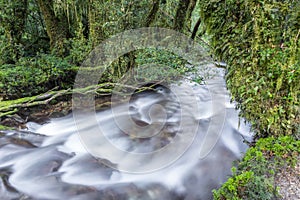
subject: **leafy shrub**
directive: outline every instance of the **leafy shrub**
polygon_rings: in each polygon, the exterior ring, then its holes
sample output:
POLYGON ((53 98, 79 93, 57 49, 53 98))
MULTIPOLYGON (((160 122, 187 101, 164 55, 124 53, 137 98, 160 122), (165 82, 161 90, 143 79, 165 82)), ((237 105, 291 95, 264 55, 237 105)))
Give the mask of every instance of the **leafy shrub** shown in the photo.
POLYGON ((164 50, 160 50, 151 48, 149 48, 142 50, 138 51, 137 60, 136 62, 140 65, 152 63, 158 63, 158 64, 167 66, 175 69, 179 69, 180 68, 182 72, 185 72, 189 69, 185 68, 186 61, 181 58, 173 53, 164 50))
POLYGON ((174 81, 180 77, 181 76, 187 73, 194 73, 195 77, 199 79, 200 83, 202 79, 202 77, 197 77, 197 69, 193 66, 188 67, 187 65, 187 61, 175 54, 164 50, 160 50, 151 48, 147 48, 149 49, 145 49, 137 51, 137 56, 136 60, 137 66, 148 65, 153 65, 157 64, 157 69, 155 72, 154 68, 149 68, 149 70, 143 68, 143 74, 148 74, 148 76, 150 80, 156 77, 161 77, 161 79, 171 79, 167 81, 174 81), (164 70, 164 65, 166 67, 164 70), (165 70, 166 68, 168 71, 165 70))
POLYGON ((0 87, 1 95, 8 99, 14 99, 34 95, 45 92, 58 86, 59 89, 71 87, 73 83, 78 67, 69 64, 66 60, 50 55, 41 54, 38 57, 32 58, 25 57, 20 59, 16 64, 7 64, 0 66, 1 69, 0 74, 0 87))
POLYGON ((270 183, 268 179, 266 179, 262 176, 255 176, 253 171, 245 171, 238 175, 234 176, 227 181, 222 187, 222 188, 217 191, 215 189, 214 194, 214 198, 217 199, 222 199, 239 200, 250 199, 248 200, 258 199, 265 200, 272 199, 274 195, 273 194, 273 186, 271 182, 270 183))
POLYGON ((277 189, 274 185, 274 176, 275 174, 289 165, 294 166, 298 160, 300 153, 300 141, 290 136, 285 136, 277 138, 271 137, 258 140, 255 147, 249 148, 243 160, 239 163, 238 168, 232 168, 233 175, 227 182, 223 184, 221 188, 213 191, 215 199, 252 199, 273 199, 278 196, 277 189))
MULTIPOLYGON (((27 57, 23 57, 15 64, 5 64, 1 66, 0 77, 0 84, 1 96, 7 99, 14 99, 34 95, 45 92, 56 87, 59 89, 63 89, 72 87, 73 83, 78 67, 71 64, 80 65, 90 51, 90 47, 83 38, 78 38, 71 41, 72 47, 70 50, 70 55, 65 58, 60 58, 50 54, 38 54, 35 58, 27 57)), ((98 82, 118 82, 128 70, 131 70, 131 66, 127 67, 133 57, 135 59, 132 67, 136 67, 142 65, 157 64, 169 67, 170 71, 159 70, 159 66, 156 71, 151 68, 147 71, 146 68, 141 68, 144 79, 146 74, 148 74, 147 78, 152 81, 158 76, 159 81, 166 77, 170 79, 173 77, 177 77, 177 78, 187 72, 195 71, 195 69, 191 67, 186 67, 186 61, 170 52, 152 49, 147 49, 134 52, 128 56, 123 56, 119 58, 109 66, 98 82)), ((147 82, 148 80, 142 80, 147 82)))

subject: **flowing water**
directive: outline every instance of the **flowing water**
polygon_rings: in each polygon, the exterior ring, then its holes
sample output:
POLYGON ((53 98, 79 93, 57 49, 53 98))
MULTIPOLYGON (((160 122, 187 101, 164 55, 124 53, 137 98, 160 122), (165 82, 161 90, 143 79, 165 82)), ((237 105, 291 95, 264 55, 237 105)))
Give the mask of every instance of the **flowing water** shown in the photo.
MULTIPOLYGON (((102 110, 96 113, 97 123, 84 121, 85 126, 76 126, 72 114, 61 118, 51 119, 49 123, 42 125, 30 122, 26 131, 5 131, 0 134, 0 199, 62 199, 85 200, 100 199, 109 200, 114 199, 123 200, 154 200, 158 199, 167 200, 185 199, 189 200, 212 199, 211 190, 217 188, 228 179, 233 161, 240 158, 247 148, 244 140, 251 140, 250 126, 239 121, 238 112, 230 101, 223 77, 216 82, 209 83, 218 85, 218 90, 208 89, 207 85, 190 85, 191 90, 186 89, 184 84, 173 86, 176 91, 175 95, 167 87, 159 86, 153 91, 146 91, 133 96, 130 101, 128 110, 121 109, 129 105, 119 105, 111 109, 102 110), (142 128, 149 125, 159 126, 161 134, 151 135, 153 130, 149 127, 143 131, 143 137, 126 133, 129 129, 133 134, 140 131, 131 126, 126 116, 128 113, 133 122, 137 124, 142 128), (93 141, 93 137, 82 139, 79 133, 94 133, 100 126, 104 137, 100 137, 97 142, 93 141), (103 157, 92 157, 86 145, 95 145, 105 151, 103 157), (162 155, 137 158, 126 156, 130 153, 145 154, 158 151, 161 149, 168 149, 162 155), (107 149, 107 140, 125 154, 120 157, 115 156, 107 149), (155 169, 146 173, 132 173, 136 166, 149 166, 155 169), (182 148, 181 143, 191 131, 196 131, 187 148, 182 148), (179 156, 167 165, 155 168, 179 152, 179 156), (122 166, 129 167, 133 171, 123 170, 122 166), (201 154, 201 150, 210 149, 205 153, 201 154), (191 99, 196 99, 196 104, 191 99), (198 129, 192 129, 196 125, 198 129), (172 142, 176 139, 178 143, 172 142), (215 100, 215 106, 212 105, 215 100)), ((137 172, 143 169, 136 167, 137 172)))

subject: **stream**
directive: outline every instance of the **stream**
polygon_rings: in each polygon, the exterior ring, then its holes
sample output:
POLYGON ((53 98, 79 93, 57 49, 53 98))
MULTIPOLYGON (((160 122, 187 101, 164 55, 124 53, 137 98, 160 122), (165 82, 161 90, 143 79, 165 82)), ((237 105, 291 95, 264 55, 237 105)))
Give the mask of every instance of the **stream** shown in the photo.
POLYGON ((64 117, 51 119, 48 123, 42 125, 32 122, 27 123, 28 130, 14 131, 0 131, 0 200, 20 199, 24 200, 31 199, 54 199, 91 200, 95 199, 114 200, 174 200, 178 199, 195 200, 202 200, 212 199, 212 190, 217 188, 230 177, 233 162, 241 157, 248 147, 244 140, 250 141, 252 136, 249 124, 245 124, 239 117, 234 104, 230 102, 230 98, 223 76, 210 84, 217 84, 219 89, 214 91, 208 89, 206 85, 187 83, 176 85, 169 88, 160 85, 153 91, 144 91, 133 96, 127 105, 120 104, 115 107, 99 111, 95 115, 97 124, 87 116, 84 125, 78 125, 78 121, 74 120, 74 113, 64 117), (166 150, 161 155, 136 158, 133 155, 157 152, 162 149, 166 150), (213 93, 222 100, 213 109, 212 102, 213 93), (110 151, 110 144, 124 153, 117 156, 110 151), (101 156, 94 156, 92 145, 101 149, 101 156), (128 112, 132 121, 139 125, 139 129, 133 128, 128 120, 128 112), (100 126, 103 135, 97 138, 93 137, 100 126), (152 134, 152 127, 160 128, 160 134, 152 134), (212 123, 213 118, 218 121, 218 117, 224 118, 224 122, 212 123), (201 155, 201 149, 208 149, 207 153, 201 155), (141 137, 136 136, 140 130, 144 130, 141 137), (90 137, 83 138, 82 133, 86 133, 90 137), (186 84, 193 90, 186 90, 186 84), (130 130, 133 134, 128 134, 125 130, 130 130), (185 143, 187 138, 192 141, 185 143), (182 142, 189 145, 182 146, 182 142), (177 91, 175 96, 172 91, 177 91), (196 104, 191 99, 196 99, 196 104), (189 135, 194 130, 195 134, 189 135))

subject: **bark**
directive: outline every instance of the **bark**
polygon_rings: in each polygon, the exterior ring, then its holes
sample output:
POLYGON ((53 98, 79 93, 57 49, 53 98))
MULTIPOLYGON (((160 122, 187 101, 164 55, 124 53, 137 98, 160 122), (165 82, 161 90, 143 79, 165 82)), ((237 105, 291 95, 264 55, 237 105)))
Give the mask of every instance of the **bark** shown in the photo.
MULTIPOLYGON (((65 97, 70 96, 76 94, 84 96, 88 94, 92 94, 96 97, 109 95, 113 92, 115 87, 119 87, 125 89, 135 90, 136 93, 142 92, 146 90, 152 90, 155 85, 159 84, 159 82, 148 86, 142 87, 137 87, 129 85, 108 82, 106 83, 102 83, 97 85, 93 85, 83 88, 70 89, 55 91, 57 90, 52 90, 40 95, 29 97, 25 97, 20 99, 4 101, 0 101, 0 122, 1 118, 19 112, 21 108, 26 108, 49 104, 51 101, 56 99, 60 97, 65 97)), ((127 94, 120 91, 118 95, 125 95, 127 94)))
POLYGON ((28 8, 28 0, 17 0, 13 2, 7 2, 7 3, 6 7, 4 7, 0 8, 5 14, 7 17, 0 16, 0 25, 4 27, 5 29, 5 34, 11 47, 10 46, 11 51, 9 56, 6 56, 6 62, 9 63, 15 63, 15 61, 17 61, 20 56, 20 48, 17 47, 21 44, 22 35, 23 35, 26 23, 28 8))
POLYGON ((46 28, 47 33, 50 39, 50 46, 51 50, 55 50, 55 51, 59 56, 63 56, 66 52, 66 48, 64 44, 65 40, 67 39, 68 33, 67 18, 62 16, 60 17, 56 16, 53 9, 53 0, 37 0, 39 8, 43 16, 45 22, 46 28))
POLYGON ((149 27, 154 20, 159 9, 159 6, 160 0, 153 0, 153 5, 151 10, 146 18, 145 23, 144 21, 144 26, 147 27, 149 27))
POLYGON ((99 13, 98 9, 97 11, 97 6, 103 4, 103 0, 99 0, 97 1, 93 0, 89 0, 88 3, 88 20, 89 34, 89 38, 92 42, 93 46, 96 46, 100 43, 105 39, 105 35, 102 26, 104 20, 105 22, 105 17, 103 13, 99 13))
POLYGON ((192 14, 196 6, 197 2, 197 0, 190 0, 190 4, 189 4, 186 16, 186 21, 187 21, 186 23, 188 30, 191 30, 191 26, 192 18, 191 20, 192 14))
POLYGON ((24 31, 26 22, 28 5, 28 1, 26 0, 20 0, 16 3, 15 3, 16 5, 13 10, 14 19, 12 24, 11 22, 11 36, 13 40, 14 44, 19 44, 21 41, 22 35, 24 31))
POLYGON ((194 27, 192 32, 191 39, 193 39, 194 40, 196 36, 198 30, 201 23, 201 19, 200 16, 196 23, 194 27))
POLYGON ((177 31, 178 31, 182 32, 185 26, 186 22, 186 18, 189 5, 191 1, 192 0, 180 0, 177 8, 174 23, 173 28, 177 31))

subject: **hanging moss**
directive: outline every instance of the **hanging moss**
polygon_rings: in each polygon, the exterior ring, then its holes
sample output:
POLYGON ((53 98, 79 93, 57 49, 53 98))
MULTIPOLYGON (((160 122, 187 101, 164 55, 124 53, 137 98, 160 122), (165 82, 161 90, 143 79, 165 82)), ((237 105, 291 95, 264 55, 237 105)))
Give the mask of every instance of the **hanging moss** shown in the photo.
POLYGON ((201 18, 206 28, 206 32, 211 36, 211 44, 214 49, 214 54, 221 60, 225 60, 228 65, 227 84, 233 96, 234 100, 238 102, 238 106, 242 111, 242 115, 247 118, 258 131, 258 136, 283 135, 295 135, 300 122, 299 108, 300 98, 300 37, 300 2, 291 0, 283 1, 266 0, 268 1, 249 0, 205 1, 200 1, 201 11, 201 18))

